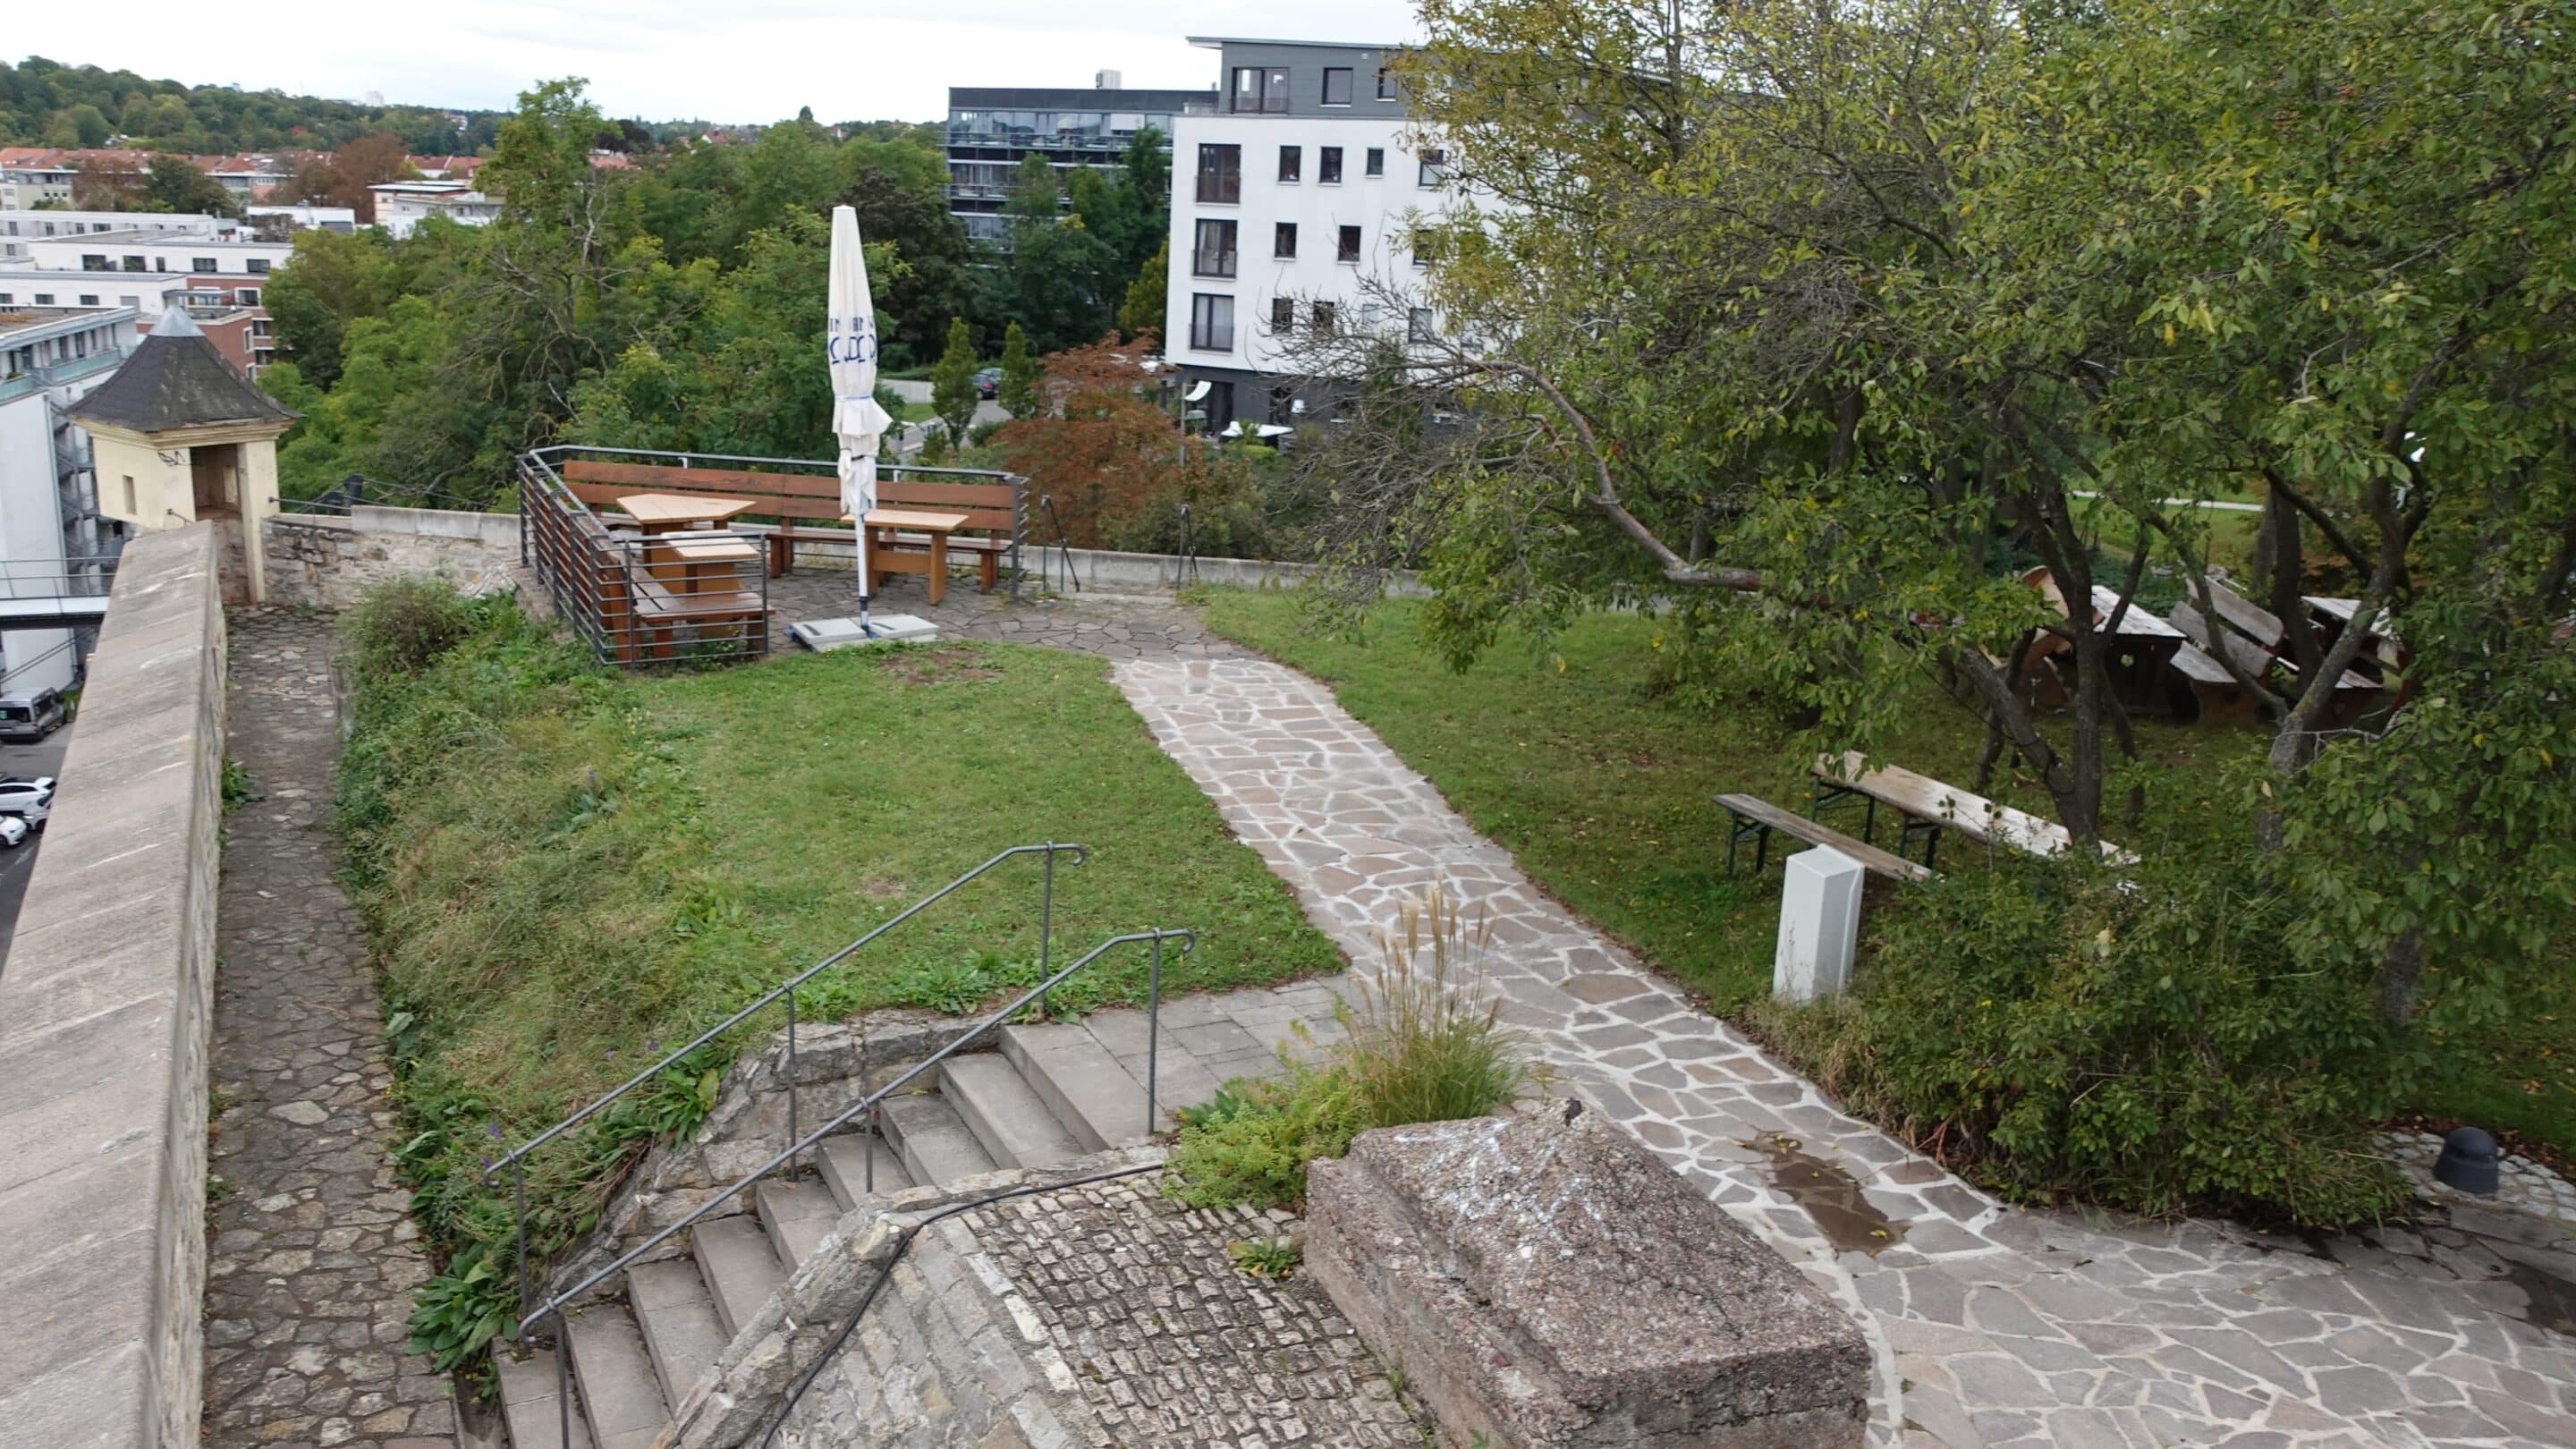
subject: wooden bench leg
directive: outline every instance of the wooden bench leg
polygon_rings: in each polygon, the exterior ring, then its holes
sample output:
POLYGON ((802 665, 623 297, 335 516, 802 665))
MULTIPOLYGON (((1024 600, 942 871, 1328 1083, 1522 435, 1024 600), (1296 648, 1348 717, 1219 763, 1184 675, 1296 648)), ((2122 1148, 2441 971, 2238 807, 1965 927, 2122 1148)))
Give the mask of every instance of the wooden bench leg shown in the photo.
POLYGON ((782 530, 770 535, 768 541, 768 565, 770 577, 775 578, 785 576, 792 568, 793 550, 793 538, 782 530))
POLYGON ((984 550, 978 556, 980 585, 983 592, 990 593, 998 587, 999 555, 991 550, 984 550))
POLYGON ((928 580, 928 602, 935 607, 943 601, 947 579, 947 556, 946 539, 944 535, 934 533, 930 540, 930 554, 928 580))

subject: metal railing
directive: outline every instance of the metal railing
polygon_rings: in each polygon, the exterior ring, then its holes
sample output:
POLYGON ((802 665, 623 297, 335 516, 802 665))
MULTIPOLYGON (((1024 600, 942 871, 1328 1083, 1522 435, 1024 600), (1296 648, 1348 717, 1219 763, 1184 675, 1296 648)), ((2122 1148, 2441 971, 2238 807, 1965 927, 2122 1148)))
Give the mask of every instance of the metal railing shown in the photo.
POLYGON ((821 972, 842 963, 874 941, 1007 860, 1030 854, 1040 855, 1043 863, 1039 955, 1042 976, 1049 965, 1056 856, 1070 853, 1076 865, 1087 860, 1087 846, 1050 842, 1009 847, 925 896, 826 957, 773 988, 619 1085, 484 1167, 481 1177, 486 1181, 505 1168, 511 1170, 518 1300, 524 1311, 528 1294, 527 1220, 525 1210, 525 1160, 533 1151, 586 1121, 689 1055, 779 1000, 785 999, 788 1055, 787 1094, 790 1138, 798 1133, 796 989, 821 972))
POLYGON ((763 657, 768 651, 768 571, 763 565, 763 538, 731 528, 645 537, 616 534, 582 503, 546 461, 533 453, 519 459, 521 555, 562 615, 600 661, 629 669, 674 662, 728 662, 763 657), (678 544, 730 539, 744 545, 736 559, 688 559, 678 544))
POLYGON ((568 1344, 564 1340, 565 1313, 579 1299, 745 1193, 753 1186, 864 1115, 867 1119, 864 1191, 873 1192, 874 1149, 884 1101, 980 1037, 1002 1025, 1119 945, 1150 943, 1147 1074, 1144 1086, 1148 1125, 1156 1121, 1159 996, 1164 941, 1178 940, 1184 956, 1195 947, 1195 931, 1156 929, 1113 936, 1002 1007, 975 1022, 938 1051, 802 1137, 687 1214, 521 1316, 516 1334, 523 1343, 548 1316, 555 1320, 560 1443, 569 1444, 571 1391, 568 1344))
POLYGON ((76 598, 103 598, 110 595, 120 556, 109 554, 10 560, 0 560, 0 599, 25 600, 76 598))
MULTIPOLYGON (((1052 501, 1051 495, 1040 495, 1039 504, 1054 535, 1053 553, 1060 562, 1064 578, 1071 585, 1073 592, 1080 592, 1081 584, 1071 560, 1068 539, 1052 501)), ((1042 572, 1041 586, 1053 588, 1052 581, 1044 575, 1048 564, 1048 547, 1042 543, 1040 549, 1042 572)))
POLYGON ((1173 587, 1176 593, 1200 581, 1197 546, 1194 535, 1192 507, 1185 503, 1179 506, 1180 545, 1178 553, 1174 557, 1174 570, 1173 587))
POLYGON ((122 350, 109 349, 82 358, 36 366, 0 378, 0 401, 8 401, 45 388, 64 385, 120 365, 125 355, 122 350))

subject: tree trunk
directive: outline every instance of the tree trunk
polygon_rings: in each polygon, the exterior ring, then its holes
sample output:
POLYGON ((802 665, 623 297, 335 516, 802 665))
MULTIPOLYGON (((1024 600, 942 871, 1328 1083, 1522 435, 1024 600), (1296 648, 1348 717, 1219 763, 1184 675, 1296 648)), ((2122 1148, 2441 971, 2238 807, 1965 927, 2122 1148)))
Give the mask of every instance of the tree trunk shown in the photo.
POLYGON ((2392 943, 2383 962, 2380 986, 2380 1009, 2383 1019, 2393 1027, 2404 1028, 2411 1024, 2416 1008, 2422 965, 2421 930, 2409 930, 2392 943))

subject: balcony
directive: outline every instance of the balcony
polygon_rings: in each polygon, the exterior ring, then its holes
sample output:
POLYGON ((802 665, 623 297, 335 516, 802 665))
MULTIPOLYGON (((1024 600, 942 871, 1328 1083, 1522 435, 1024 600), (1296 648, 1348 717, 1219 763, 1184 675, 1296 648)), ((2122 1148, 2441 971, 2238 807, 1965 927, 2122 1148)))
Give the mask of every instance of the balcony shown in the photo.
POLYGON ((122 362, 124 355, 121 351, 108 351, 11 375, 0 381, 0 402, 12 401, 43 389, 67 384, 111 370, 122 362))

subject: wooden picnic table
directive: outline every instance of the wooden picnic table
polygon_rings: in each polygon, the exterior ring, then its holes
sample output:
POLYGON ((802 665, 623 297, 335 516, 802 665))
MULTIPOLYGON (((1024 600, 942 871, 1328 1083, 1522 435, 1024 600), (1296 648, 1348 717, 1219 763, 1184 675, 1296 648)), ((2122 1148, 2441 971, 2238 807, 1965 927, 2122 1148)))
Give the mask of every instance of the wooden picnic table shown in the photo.
MULTIPOLYGON (((2074 840, 2064 826, 1900 767, 1867 768, 1866 758, 1856 750, 1841 754, 1821 753, 1812 765, 1815 781, 1810 817, 1839 802, 1856 797, 1867 803, 1864 840, 1874 835, 1875 807, 1885 802, 1903 817, 1897 853, 1903 858, 1908 842, 1919 836, 1926 839, 1924 863, 1930 865, 1940 831, 1951 828, 1979 841, 2046 857, 2071 849, 2074 840)), ((2105 859, 2115 864, 2135 864, 2139 857, 2106 841, 2099 846, 2105 859)))
POLYGON ((898 509, 874 509, 867 512, 862 523, 867 531, 868 593, 874 595, 883 576, 892 573, 923 573, 927 577, 928 602, 934 606, 943 601, 948 571, 948 545, 951 534, 970 522, 970 514, 898 509), (911 552, 909 546, 927 542, 927 554, 911 552))
POLYGON ((723 533, 664 533, 648 537, 647 547, 648 566, 653 576, 674 594, 698 594, 733 591, 738 586, 740 565, 759 561, 761 551, 748 541, 723 533))
POLYGON ((704 497, 683 494, 646 492, 618 496, 617 506, 635 520, 639 530, 648 536, 711 527, 757 506, 753 500, 704 497))

